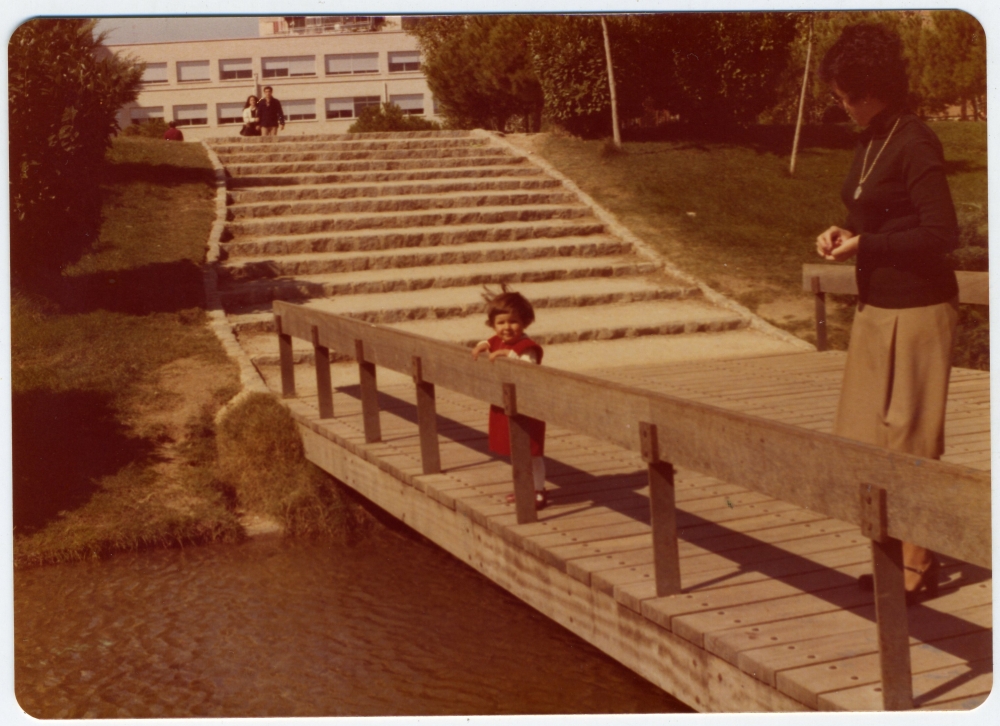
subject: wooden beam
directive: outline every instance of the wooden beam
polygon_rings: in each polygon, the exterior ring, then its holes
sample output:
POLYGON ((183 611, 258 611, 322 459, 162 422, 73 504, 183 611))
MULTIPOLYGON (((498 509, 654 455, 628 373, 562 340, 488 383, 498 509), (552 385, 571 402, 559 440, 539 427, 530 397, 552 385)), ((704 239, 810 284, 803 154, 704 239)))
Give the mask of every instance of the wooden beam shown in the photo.
POLYGON ((423 474, 433 474, 440 473, 441 469, 437 424, 435 389, 434 384, 427 382, 423 379, 421 358, 415 355, 412 360, 412 366, 413 378, 416 389, 417 414, 423 474))
POLYGON ((296 396, 294 373, 294 364, 292 346, 292 335, 284 331, 282 315, 275 315, 275 325, 279 342, 279 356, 283 398, 292 398, 296 396))
POLYGON ((376 364, 366 361, 364 342, 360 339, 355 339, 355 356, 359 366, 360 388, 364 431, 367 444, 381 441, 380 414, 379 410, 376 371, 376 364))
POLYGON ((656 425, 640 422, 639 427, 642 458, 647 463, 650 494, 651 523, 653 546, 654 571, 657 597, 681 593, 681 579, 677 533, 674 469, 671 464, 660 459, 656 425))
MULTIPOLYGON (((803 269, 803 290, 815 292, 812 281, 813 278, 819 278, 822 292, 838 294, 858 295, 854 266, 846 265, 804 264, 803 269)), ((989 305, 989 281, 987 272, 955 271, 959 292, 959 302, 965 304, 989 305)))
POLYGON ((423 379, 487 403, 503 406, 503 383, 516 386, 517 412, 636 451, 640 445, 636 430, 639 420, 655 424, 660 451, 669 451, 672 463, 859 525, 857 486, 861 481, 877 481, 888 491, 889 533, 893 538, 918 543, 940 553, 991 568, 990 473, 894 452, 861 443, 705 404, 504 357, 489 365, 470 361, 469 348, 277 301, 273 305, 287 333, 308 340, 314 324, 330 349, 350 350, 356 340, 364 339, 364 361, 409 374, 413 356, 421 357, 423 379))
POLYGON ((817 341, 816 346, 818 351, 826 351, 828 347, 827 338, 827 323, 825 294, 822 290, 820 276, 813 276, 811 280, 815 303, 816 333, 816 337, 817 341))
POLYGON ((321 419, 333 418, 334 414, 330 366, 331 362, 328 348, 320 345, 318 326, 314 325, 311 328, 311 335, 314 353, 318 398, 319 414, 321 419))
POLYGON ((518 525, 537 521, 537 513, 534 503, 534 487, 531 457, 531 442, 526 417, 518 414, 516 388, 511 384, 503 384, 502 391, 505 413, 508 418, 512 470, 517 520, 518 525))
POLYGON ((913 707, 911 666, 901 541, 888 536, 886 494, 885 489, 862 483, 859 488, 862 533, 871 539, 880 669, 882 682, 884 710, 907 710, 913 707))

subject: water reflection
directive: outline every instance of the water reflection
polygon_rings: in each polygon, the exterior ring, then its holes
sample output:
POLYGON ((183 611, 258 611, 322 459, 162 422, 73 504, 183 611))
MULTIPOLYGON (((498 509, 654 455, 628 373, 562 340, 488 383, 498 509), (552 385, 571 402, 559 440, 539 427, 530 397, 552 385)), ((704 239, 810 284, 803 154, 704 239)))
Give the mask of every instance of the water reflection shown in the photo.
POLYGON ((682 705, 424 540, 383 529, 354 547, 264 541, 125 556, 105 562, 34 569, 15 573, 16 694, 23 709, 40 718, 108 717, 414 715, 560 713, 644 713, 688 710, 682 705))

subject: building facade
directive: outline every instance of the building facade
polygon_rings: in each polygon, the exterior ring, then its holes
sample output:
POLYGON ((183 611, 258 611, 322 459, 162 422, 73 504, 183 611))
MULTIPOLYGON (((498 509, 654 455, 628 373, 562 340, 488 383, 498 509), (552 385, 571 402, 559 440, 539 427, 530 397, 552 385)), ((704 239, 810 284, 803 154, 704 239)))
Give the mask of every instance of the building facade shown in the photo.
POLYGON ((157 118, 175 122, 189 140, 238 134, 242 124, 242 112, 248 95, 260 96, 262 87, 271 85, 274 97, 281 101, 286 117, 285 135, 345 133, 364 107, 385 102, 397 103, 404 112, 436 119, 432 96, 420 67, 420 55, 416 38, 403 32, 401 16, 369 17, 347 16, 261 18, 259 38, 110 45, 109 50, 146 62, 142 88, 137 100, 119 110, 120 127, 157 118))

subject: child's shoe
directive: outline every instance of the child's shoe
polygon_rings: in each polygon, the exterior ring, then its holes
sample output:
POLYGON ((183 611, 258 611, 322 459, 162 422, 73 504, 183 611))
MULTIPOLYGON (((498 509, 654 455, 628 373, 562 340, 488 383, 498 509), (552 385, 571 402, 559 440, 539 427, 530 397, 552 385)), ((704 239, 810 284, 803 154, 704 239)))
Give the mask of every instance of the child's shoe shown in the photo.
MULTIPOLYGON (((546 492, 543 490, 536 490, 534 498, 535 509, 538 510, 544 509, 548 504, 546 492)), ((516 504, 516 497, 514 493, 506 495, 505 501, 509 504, 516 504)))

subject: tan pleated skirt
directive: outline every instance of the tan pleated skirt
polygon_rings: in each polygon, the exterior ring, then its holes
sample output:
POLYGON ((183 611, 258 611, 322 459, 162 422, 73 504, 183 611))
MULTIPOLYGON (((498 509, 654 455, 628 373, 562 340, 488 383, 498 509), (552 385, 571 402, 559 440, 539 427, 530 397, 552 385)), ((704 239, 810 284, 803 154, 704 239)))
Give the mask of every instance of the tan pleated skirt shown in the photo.
POLYGON ((951 358, 958 318, 957 300, 925 307, 897 309, 876 308, 870 305, 859 306, 853 323, 841 395, 834 423, 834 433, 844 437, 927 458, 940 458, 944 449, 944 426, 951 358))

